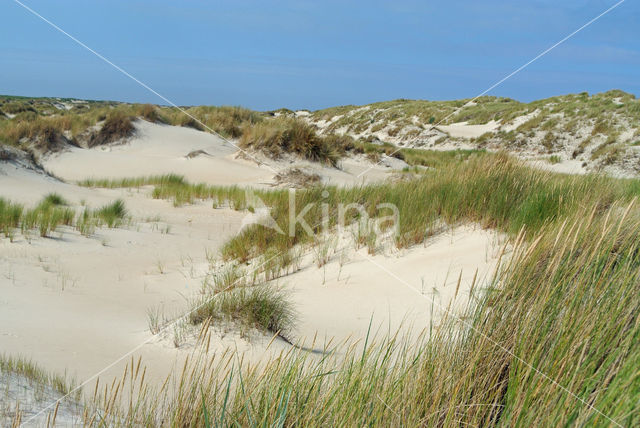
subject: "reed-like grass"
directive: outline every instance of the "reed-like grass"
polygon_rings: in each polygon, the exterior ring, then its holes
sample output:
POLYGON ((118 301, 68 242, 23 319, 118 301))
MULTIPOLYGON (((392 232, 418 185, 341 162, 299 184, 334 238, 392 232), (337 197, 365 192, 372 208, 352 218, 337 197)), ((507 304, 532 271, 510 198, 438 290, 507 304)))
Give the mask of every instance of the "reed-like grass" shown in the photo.
MULTIPOLYGON (((362 204, 370 218, 389 215, 388 211, 378 209, 378 204, 389 203, 397 207, 399 214, 398 235, 395 240, 399 247, 408 247, 422 242, 432 234, 433 225, 443 221, 449 224, 473 222, 489 228, 495 228, 513 235, 523 227, 536 231, 545 224, 570 213, 585 205, 593 205, 603 209, 615 200, 627 200, 640 192, 640 183, 636 180, 625 181, 596 176, 576 177, 533 170, 505 156, 473 157, 465 162, 429 171, 417 179, 395 183, 348 188, 331 187, 305 190, 296 193, 295 203, 298 211, 308 205, 312 206, 304 218, 309 225, 321 224, 324 204, 329 208, 329 227, 335 226, 339 218, 338 207, 353 203, 362 204)), ((289 236, 258 225, 247 228, 223 247, 223 255, 229 259, 248 260, 272 248, 284 251, 301 242, 307 242, 312 238, 297 224, 295 228, 295 236, 289 236)), ((290 231, 289 199, 287 194, 263 196, 272 207, 272 215, 283 231, 290 231)), ((351 210, 344 215, 347 223, 358 220, 358 210, 351 210)))

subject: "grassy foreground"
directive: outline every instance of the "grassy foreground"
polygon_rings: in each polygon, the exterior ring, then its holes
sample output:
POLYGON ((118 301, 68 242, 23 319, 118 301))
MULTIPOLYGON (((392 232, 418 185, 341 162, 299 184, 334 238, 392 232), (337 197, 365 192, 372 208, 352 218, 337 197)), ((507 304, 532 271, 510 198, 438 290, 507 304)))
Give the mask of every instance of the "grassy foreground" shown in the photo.
MULTIPOLYGON (((359 202, 375 217, 378 203, 392 202, 400 209, 400 232, 395 243, 403 248, 425 241, 440 220, 450 224, 473 222, 503 231, 512 237, 513 251, 490 284, 474 293, 475 305, 459 318, 452 316, 417 342, 397 336, 368 338, 363 353, 348 344, 320 358, 294 349, 255 368, 238 361, 235 355, 203 355, 188 362, 161 390, 150 390, 131 363, 128 374, 94 401, 95 409, 100 409, 100 422, 88 411, 87 421, 100 426, 438 426, 638 426, 640 419, 640 207, 635 200, 640 193, 640 182, 596 176, 564 176, 530 169, 504 155, 492 156, 482 154, 426 172, 415 180, 348 189, 330 188, 298 191, 296 204, 317 203, 305 217, 310 225, 321 219, 321 201, 332 209, 339 203, 359 202), (134 391, 131 397, 121 391, 134 391)), ((292 238, 255 225, 230 241, 223 250, 228 259, 247 260, 266 252, 287 251, 299 244, 315 240, 298 230, 292 238)), ((153 196, 189 202, 197 199, 236 200, 235 207, 252 208, 241 189, 191 185, 179 177, 155 177, 126 183, 154 184, 153 196)), ((257 192, 285 231, 288 227, 288 193, 283 191, 257 192)), ((214 313, 206 314, 196 321, 204 323, 199 339, 207 348, 207 326, 214 313)), ((336 225, 335 212, 331 210, 331 225, 336 225)), ((356 211, 348 219, 359 220, 356 211)))

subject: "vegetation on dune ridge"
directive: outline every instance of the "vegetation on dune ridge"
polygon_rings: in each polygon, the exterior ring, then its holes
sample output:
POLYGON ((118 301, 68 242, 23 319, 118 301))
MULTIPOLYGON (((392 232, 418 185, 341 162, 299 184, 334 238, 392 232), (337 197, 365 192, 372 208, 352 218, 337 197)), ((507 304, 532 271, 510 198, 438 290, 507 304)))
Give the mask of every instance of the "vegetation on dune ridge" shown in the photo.
POLYGON ((112 112, 105 120, 103 125, 99 131, 90 137, 87 143, 87 147, 93 147, 110 143, 130 137, 135 134, 135 128, 132 122, 132 118, 120 112, 112 112))
POLYGON ((630 148, 640 135, 640 101, 633 95, 617 90, 591 95, 585 93, 565 95, 524 103, 505 98, 484 96, 473 101, 469 100, 444 101, 400 100, 382 102, 361 106, 349 106, 320 110, 312 113, 305 120, 318 126, 321 134, 337 133, 367 140, 382 140, 400 146, 426 148, 436 148, 446 142, 454 145, 507 150, 513 153, 557 155, 561 160, 576 159, 582 161, 583 166, 595 169, 615 167, 629 173, 637 174, 640 170, 637 153, 630 148), (465 122, 471 125, 486 124, 492 121, 494 128, 475 138, 451 136, 442 126, 465 122))
POLYGON ((253 111, 239 107, 209 107, 205 106, 177 108, 143 104, 130 104, 106 101, 88 101, 68 99, 11 97, 0 95, 0 109, 4 114, 0 114, 0 144, 6 144, 39 154, 62 149, 69 144, 92 147, 97 145, 110 143, 132 135, 134 129, 131 121, 138 118, 153 122, 190 127, 205 131, 212 130, 226 137, 238 138, 246 128, 263 120, 266 114, 253 111), (91 128, 97 125, 97 129, 91 128))
MULTIPOLYGON (((539 109, 547 110, 551 113, 564 113, 571 117, 599 118, 604 114, 616 113, 636 119, 640 118, 640 109, 634 95, 618 90, 614 90, 590 96, 586 93, 563 95, 524 103, 508 98, 489 96, 483 96, 474 100, 468 99, 445 101, 411 100, 403 99, 379 102, 361 106, 351 106, 333 107, 312 112, 311 117, 314 121, 323 120, 332 122, 330 130, 335 130, 346 126, 350 132, 358 133, 367 128, 367 123, 376 124, 400 121, 396 124, 409 125, 413 123, 418 125, 427 126, 440 123, 444 125, 460 122, 467 122, 471 124, 485 124, 492 120, 505 123, 519 116, 523 116, 539 109)), ((542 121, 545 117, 536 120, 542 121)))
POLYGON ((474 100, 434 101, 400 99, 361 106, 340 106, 311 112, 302 118, 289 109, 280 109, 274 112, 257 112, 239 107, 221 107, 201 106, 177 108, 150 105, 51 99, 34 99, 15 97, 0 97, 0 118, 0 143, 9 144, 40 153, 59 150, 70 144, 90 146, 112 142, 132 134, 131 119, 138 118, 153 122, 190 127, 203 131, 214 131, 228 138, 238 138, 244 147, 253 148, 274 156, 290 153, 334 165, 339 158, 350 152, 371 154, 371 159, 377 162, 381 153, 401 152, 398 148, 388 150, 389 143, 402 146, 436 147, 446 141, 455 144, 461 142, 432 127, 459 122, 482 125, 494 120, 500 126, 510 124, 515 118, 529 118, 523 123, 515 123, 515 129, 492 131, 465 142, 479 148, 505 149, 513 152, 536 150, 563 158, 579 159, 589 164, 607 166, 616 165, 624 169, 635 168, 626 160, 636 152, 628 152, 640 135, 640 103, 634 95, 614 90, 591 96, 586 93, 565 95, 524 103, 507 98, 484 96, 474 100), (367 145, 380 146, 372 151, 367 145))
POLYGON ((247 129, 242 135, 239 146, 246 149, 254 149, 268 154, 276 158, 289 153, 301 156, 306 159, 325 163, 335 166, 353 140, 349 137, 329 136, 319 137, 313 127, 299 120, 287 118, 278 117, 269 121, 265 121, 247 129))

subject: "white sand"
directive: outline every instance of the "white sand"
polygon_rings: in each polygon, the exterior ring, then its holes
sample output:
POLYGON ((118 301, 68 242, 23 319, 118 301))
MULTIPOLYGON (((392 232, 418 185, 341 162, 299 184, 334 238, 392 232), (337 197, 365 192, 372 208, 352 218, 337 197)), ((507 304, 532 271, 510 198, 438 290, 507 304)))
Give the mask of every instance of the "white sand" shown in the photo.
POLYGON ((327 184, 348 185, 385 179, 393 169, 401 169, 403 165, 377 165, 362 179, 357 176, 371 165, 362 161, 356 162, 347 158, 342 161, 339 168, 333 168, 298 159, 290 158, 275 161, 259 154, 242 152, 235 146, 211 134, 190 128, 156 124, 137 119, 135 123, 136 135, 122 144, 102 146, 89 149, 72 147, 67 151, 45 157, 42 161, 44 168, 58 177, 71 182, 89 178, 122 178, 175 173, 183 176, 191 182, 225 185, 271 186, 276 173, 292 167, 308 168, 321 175, 327 184))
POLYGON ((279 280, 289 291, 301 315, 295 333, 295 338, 308 345, 317 337, 316 347, 322 348, 323 342, 332 340, 334 344, 349 339, 361 341, 365 339, 371 321, 372 331, 382 335, 395 332, 400 329, 417 333, 430 327, 432 321, 436 326, 451 303, 451 313, 457 312, 466 306, 473 277, 478 269, 477 291, 485 284, 485 280, 493 273, 498 249, 496 233, 469 227, 463 227, 439 235, 427 241, 424 245, 401 251, 396 250, 386 255, 369 256, 365 248, 354 253, 347 249, 348 257, 341 260, 340 252, 334 255, 331 262, 321 268, 313 266, 279 280), (454 301, 458 277, 462 273, 461 282, 457 297, 454 301))
MULTIPOLYGON (((0 286, 2 290, 0 302, 0 348, 14 354, 27 355, 47 368, 85 378, 148 338, 147 309, 162 306, 169 316, 188 307, 186 299, 199 291, 201 274, 206 267, 205 253, 209 251, 215 254, 220 245, 236 233, 245 214, 227 209, 212 209, 208 203, 174 208, 170 202, 150 199, 146 191, 87 189, 53 181, 34 173, 5 168, 0 178, 1 195, 32 205, 47 192, 56 191, 75 204, 84 199, 88 205, 95 207, 122 197, 136 222, 132 226, 116 229, 98 229, 94 237, 86 238, 71 230, 62 228, 60 236, 46 239, 35 237, 29 242, 19 234, 14 244, 7 239, 0 239, 0 286)), ((175 355, 173 350, 155 349, 151 344, 148 353, 156 360, 164 358, 165 366, 172 363, 175 355)))
POLYGON ((259 167, 255 163, 236 159, 234 155, 238 149, 214 135, 189 128, 155 124, 139 120, 135 122, 137 135, 125 144, 96 147, 92 149, 72 148, 66 152, 50 156, 43 160, 43 166, 55 175, 69 181, 74 181, 89 178, 116 178, 173 173, 184 175, 189 181, 222 184, 236 184, 269 182, 273 174, 271 170, 265 167, 259 167), (205 152, 193 158, 187 157, 191 152, 201 151, 205 152))
POLYGON ((466 122, 461 122, 448 125, 440 125, 436 128, 448 133, 451 137, 458 138, 476 138, 487 132, 493 131, 499 128, 500 124, 493 120, 485 124, 471 125, 466 122))
POLYGON ((589 171, 583 166, 583 161, 571 159, 566 160, 562 160, 554 165, 547 160, 543 159, 534 159, 527 162, 532 167, 549 171, 567 174, 585 174, 589 171))

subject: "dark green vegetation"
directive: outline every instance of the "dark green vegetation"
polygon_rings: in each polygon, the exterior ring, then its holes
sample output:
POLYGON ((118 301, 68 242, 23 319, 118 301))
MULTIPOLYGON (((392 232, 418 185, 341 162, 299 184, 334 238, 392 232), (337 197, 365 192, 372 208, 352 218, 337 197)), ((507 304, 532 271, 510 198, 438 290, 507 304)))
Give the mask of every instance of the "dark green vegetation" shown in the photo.
POLYGON ((348 137, 330 136, 318 136, 314 128, 300 120, 279 117, 268 121, 263 122, 247 129, 243 134, 240 140, 240 147, 249 148, 264 152, 276 158, 288 153, 294 154, 306 159, 325 163, 335 166, 339 160, 352 143, 352 139, 348 137))

